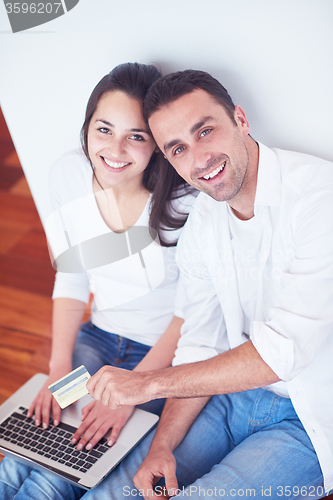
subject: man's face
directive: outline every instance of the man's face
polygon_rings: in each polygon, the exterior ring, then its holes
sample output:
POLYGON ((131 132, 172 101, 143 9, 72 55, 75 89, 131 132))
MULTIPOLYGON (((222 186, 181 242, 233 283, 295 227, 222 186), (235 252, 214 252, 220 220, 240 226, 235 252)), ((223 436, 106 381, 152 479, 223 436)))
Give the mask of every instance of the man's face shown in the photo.
POLYGON ((249 126, 243 111, 238 105, 235 110, 235 124, 230 118, 223 107, 209 94, 203 90, 198 89, 175 100, 152 114, 149 120, 149 124, 156 142, 163 153, 179 174, 190 184, 197 189, 206 193, 218 201, 231 201, 238 197, 246 191, 246 177, 249 160, 247 146, 249 126))

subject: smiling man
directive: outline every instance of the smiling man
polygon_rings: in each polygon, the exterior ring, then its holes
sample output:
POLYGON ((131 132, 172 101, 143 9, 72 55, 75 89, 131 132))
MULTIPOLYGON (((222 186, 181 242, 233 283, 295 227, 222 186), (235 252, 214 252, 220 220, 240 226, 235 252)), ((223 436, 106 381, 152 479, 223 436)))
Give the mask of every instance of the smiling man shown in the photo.
POLYGON ((249 124, 241 107, 234 104, 224 87, 207 73, 189 70, 164 76, 152 86, 145 102, 146 117, 159 148, 181 176, 202 192, 197 199, 179 243, 177 253, 186 299, 184 309, 185 322, 171 368, 154 372, 130 373, 106 366, 86 384, 94 397, 113 408, 126 404, 136 404, 160 397, 168 397, 154 440, 151 435, 95 491, 87 494, 87 498, 110 498, 135 497, 140 493, 132 487, 131 479, 140 465, 133 482, 145 498, 161 496, 159 485, 153 494, 155 482, 164 477, 168 493, 196 499, 225 496, 250 496, 275 498, 298 497, 321 498, 333 485, 333 372, 332 367, 333 333, 333 164, 304 154, 268 148, 251 137, 249 124))
POLYGON ((232 118, 222 105, 216 106, 217 102, 210 94, 203 90, 197 89, 153 112, 149 120, 149 125, 154 132, 154 136, 161 149, 177 171, 188 183, 207 194, 218 201, 227 201, 233 210, 237 211, 236 206, 240 209, 239 213, 242 218, 250 218, 254 215, 253 211, 258 165, 258 146, 249 135, 250 128, 244 112, 240 106, 235 106, 232 118))

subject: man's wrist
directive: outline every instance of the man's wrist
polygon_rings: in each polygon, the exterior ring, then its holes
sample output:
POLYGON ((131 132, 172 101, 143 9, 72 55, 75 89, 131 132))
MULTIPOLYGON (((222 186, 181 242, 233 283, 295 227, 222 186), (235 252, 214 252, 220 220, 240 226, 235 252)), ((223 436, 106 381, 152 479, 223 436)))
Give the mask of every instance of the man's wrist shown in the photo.
POLYGON ((168 369, 158 370, 154 371, 154 370, 147 372, 142 372, 144 375, 144 379, 143 381, 146 387, 147 393, 149 400, 166 398, 170 396, 167 392, 168 383, 166 385, 166 373, 168 369))
POLYGON ((164 432, 159 433, 157 428, 157 431, 151 444, 150 449, 150 453, 154 453, 155 451, 158 453, 172 453, 174 448, 171 441, 172 440, 172 436, 168 437, 168 433, 164 432))

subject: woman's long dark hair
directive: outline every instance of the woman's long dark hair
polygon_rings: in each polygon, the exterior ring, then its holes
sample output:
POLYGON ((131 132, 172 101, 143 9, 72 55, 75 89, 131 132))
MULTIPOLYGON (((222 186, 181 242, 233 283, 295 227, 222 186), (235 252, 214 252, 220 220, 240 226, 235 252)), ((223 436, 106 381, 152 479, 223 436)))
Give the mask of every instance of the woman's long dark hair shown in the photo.
MULTIPOLYGON (((192 190, 178 174, 160 152, 154 152, 144 172, 142 183, 144 188, 153 193, 150 213, 149 226, 157 232, 162 246, 175 246, 177 241, 169 242, 163 237, 163 230, 170 231, 181 228, 187 219, 187 213, 179 213, 172 209, 172 200, 192 190)), ((103 77, 93 90, 87 105, 84 123, 81 130, 81 142, 84 153, 92 166, 88 150, 88 131, 91 119, 102 96, 106 93, 112 91, 121 91, 142 103, 149 88, 161 75, 155 66, 136 63, 127 63, 116 66, 108 75, 103 77)))

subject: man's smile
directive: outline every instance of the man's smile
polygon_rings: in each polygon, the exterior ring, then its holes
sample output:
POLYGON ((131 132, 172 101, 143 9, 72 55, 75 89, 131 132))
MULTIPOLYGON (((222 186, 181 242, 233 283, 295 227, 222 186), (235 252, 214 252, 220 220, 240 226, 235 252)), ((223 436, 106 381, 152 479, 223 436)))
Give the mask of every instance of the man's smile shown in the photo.
POLYGON ((207 174, 201 177, 201 179, 209 180, 215 177, 221 172, 223 171, 226 164, 226 161, 224 161, 224 162, 214 169, 207 174))

